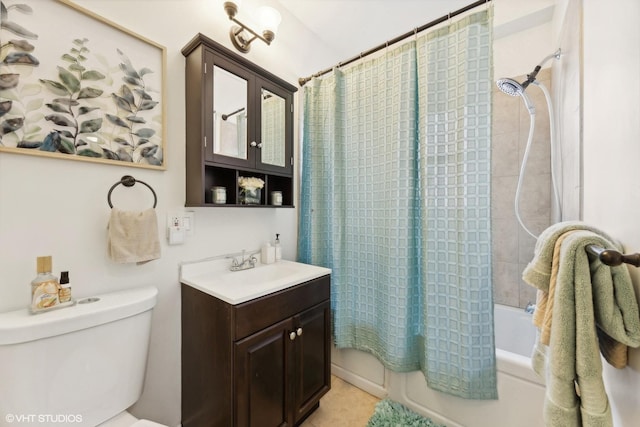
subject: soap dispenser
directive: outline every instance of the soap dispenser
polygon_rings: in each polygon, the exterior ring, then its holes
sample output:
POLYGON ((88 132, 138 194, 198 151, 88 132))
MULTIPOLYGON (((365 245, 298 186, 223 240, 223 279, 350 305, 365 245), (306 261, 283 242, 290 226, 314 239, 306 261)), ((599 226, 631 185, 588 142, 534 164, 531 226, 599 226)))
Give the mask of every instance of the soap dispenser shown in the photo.
POLYGON ((276 234, 276 238, 274 243, 275 251, 275 261, 277 261, 281 260, 282 256, 281 251, 281 243, 279 239, 279 234, 276 234))

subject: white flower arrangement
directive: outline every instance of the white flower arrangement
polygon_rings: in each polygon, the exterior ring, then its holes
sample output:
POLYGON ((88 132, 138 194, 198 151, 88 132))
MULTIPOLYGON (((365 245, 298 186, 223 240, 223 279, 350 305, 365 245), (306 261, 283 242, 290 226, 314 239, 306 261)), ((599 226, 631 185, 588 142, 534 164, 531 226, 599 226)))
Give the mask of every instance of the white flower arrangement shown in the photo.
POLYGON ((262 179, 255 177, 242 177, 242 176, 238 178, 238 184, 241 188, 245 189, 250 190, 260 189, 264 187, 264 182, 262 179))

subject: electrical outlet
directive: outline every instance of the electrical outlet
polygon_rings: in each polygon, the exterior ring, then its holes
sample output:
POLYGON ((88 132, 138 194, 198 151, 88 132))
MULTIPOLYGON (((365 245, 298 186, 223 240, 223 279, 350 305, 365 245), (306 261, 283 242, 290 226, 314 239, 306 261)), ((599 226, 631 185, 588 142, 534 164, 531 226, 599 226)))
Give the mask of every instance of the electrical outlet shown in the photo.
POLYGON ((182 228, 182 219, 180 214, 176 213, 172 213, 168 215, 167 220, 167 228, 176 227, 182 228))
POLYGON ((182 212, 173 212, 168 214, 167 219, 167 228, 179 228, 184 231, 186 235, 193 235, 194 233, 195 224, 194 211, 184 211, 182 212))

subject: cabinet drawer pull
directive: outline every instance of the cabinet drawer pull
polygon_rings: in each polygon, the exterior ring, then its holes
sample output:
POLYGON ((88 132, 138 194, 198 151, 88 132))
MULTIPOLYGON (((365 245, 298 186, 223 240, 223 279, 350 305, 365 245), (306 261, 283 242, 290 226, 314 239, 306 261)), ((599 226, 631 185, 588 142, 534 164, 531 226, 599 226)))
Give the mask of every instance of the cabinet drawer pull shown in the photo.
POLYGON ((303 329, 302 328, 298 328, 296 332, 297 336, 301 336, 303 332, 303 329))
POLYGON ((296 332, 291 332, 289 335, 291 341, 295 340, 296 336, 296 332))

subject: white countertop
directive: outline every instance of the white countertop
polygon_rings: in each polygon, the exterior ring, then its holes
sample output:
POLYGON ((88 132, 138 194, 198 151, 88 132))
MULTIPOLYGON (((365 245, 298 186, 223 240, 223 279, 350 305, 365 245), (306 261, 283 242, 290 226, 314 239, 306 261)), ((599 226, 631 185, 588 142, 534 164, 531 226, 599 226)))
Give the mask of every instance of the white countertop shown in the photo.
POLYGON ((217 259, 206 261, 182 264, 180 270, 180 281, 185 284, 222 300, 233 305, 239 304, 314 279, 330 274, 331 270, 327 268, 301 263, 283 260, 270 264, 264 264, 258 263, 255 268, 233 272, 229 268, 231 263, 229 259, 217 259))

